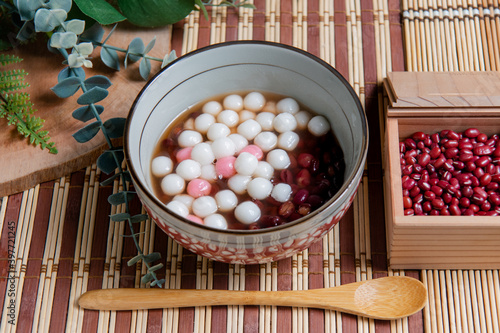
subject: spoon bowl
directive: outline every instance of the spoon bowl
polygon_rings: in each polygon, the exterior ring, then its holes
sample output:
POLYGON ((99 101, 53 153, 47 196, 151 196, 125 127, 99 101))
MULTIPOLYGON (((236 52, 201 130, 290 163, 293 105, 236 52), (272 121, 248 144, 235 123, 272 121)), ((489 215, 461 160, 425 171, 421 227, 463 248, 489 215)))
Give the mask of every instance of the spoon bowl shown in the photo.
POLYGON ((81 308, 96 310, 136 310, 160 308, 227 305, 263 305, 319 308, 344 312, 376 319, 392 320, 409 316, 419 311, 425 306, 427 298, 427 291, 424 285, 417 279, 401 276, 392 276, 347 284, 336 287, 305 290, 279 291, 239 291, 217 290, 183 290, 127 288, 94 290, 84 293, 78 301, 81 308))

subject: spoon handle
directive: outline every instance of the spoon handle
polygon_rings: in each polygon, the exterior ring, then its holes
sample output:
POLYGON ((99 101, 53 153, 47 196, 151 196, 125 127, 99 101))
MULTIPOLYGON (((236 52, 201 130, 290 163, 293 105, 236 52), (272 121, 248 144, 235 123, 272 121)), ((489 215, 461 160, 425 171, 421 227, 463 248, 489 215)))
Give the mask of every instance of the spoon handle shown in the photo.
POLYGON ((150 289, 128 288, 93 290, 87 292, 80 297, 79 304, 82 308, 97 310, 132 310, 179 307, 230 305, 258 305, 304 307, 319 308, 345 312, 372 318, 383 319, 393 319, 405 317, 419 311, 426 303, 426 290, 421 282, 413 278, 392 276, 347 284, 331 288, 325 288, 306 290, 276 291, 232 291, 224 290, 150 289))
POLYGON ((332 308, 331 304, 339 303, 343 300, 352 303, 353 299, 353 291, 343 293, 339 291, 332 295, 335 299, 330 299, 329 304, 323 304, 318 296, 328 289, 317 289, 301 291, 230 291, 226 290, 162 289, 121 288, 119 289, 105 289, 88 291, 79 298, 79 305, 84 308, 98 310, 132 310, 162 308, 202 306, 233 305, 263 305, 332 308))

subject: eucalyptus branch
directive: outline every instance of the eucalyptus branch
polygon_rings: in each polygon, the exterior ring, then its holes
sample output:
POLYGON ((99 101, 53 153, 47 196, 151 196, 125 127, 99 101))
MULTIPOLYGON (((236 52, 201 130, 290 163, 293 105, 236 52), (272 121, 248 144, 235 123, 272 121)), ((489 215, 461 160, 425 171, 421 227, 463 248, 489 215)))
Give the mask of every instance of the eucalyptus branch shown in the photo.
POLYGON ((88 42, 92 42, 93 44, 103 48, 113 50, 124 53, 128 53, 128 55, 137 56, 135 57, 140 57, 156 61, 163 62, 164 59, 147 55, 144 55, 140 53, 135 52, 131 52, 126 49, 106 44, 102 43, 103 42, 98 42, 83 38, 81 38, 81 41, 88 42))
MULTIPOLYGON (((112 165, 115 167, 115 175, 119 175, 123 190, 118 193, 112 195, 108 200, 112 205, 116 205, 123 204, 125 208, 125 213, 111 215, 111 220, 115 222, 127 221, 130 231, 130 237, 132 238, 138 252, 138 255, 128 262, 130 266, 141 260, 148 271, 147 275, 142 278, 144 283, 150 282, 153 286, 157 285, 161 288, 164 280, 159 280, 154 270, 160 269, 160 264, 151 267, 150 263, 160 257, 154 253, 148 255, 144 255, 137 236, 141 233, 135 233, 134 222, 144 221, 148 217, 142 214, 131 216, 129 201, 132 199, 128 196, 136 193, 130 190, 130 185, 128 177, 128 172, 123 169, 122 164, 123 158, 120 158, 119 154, 123 155, 122 148, 114 146, 112 140, 117 135, 110 135, 105 121, 103 122, 97 109, 95 103, 89 103, 89 108, 98 125, 99 129, 103 134, 109 149, 103 154, 110 153, 114 162, 112 165)), ((93 88, 89 89, 85 81, 80 78, 78 78, 79 83, 79 87, 82 91, 83 95, 91 93, 93 88)), ((75 69, 69 68, 70 73, 70 77, 78 77, 75 69)), ((60 49, 61 54, 67 59, 69 56, 65 49, 60 49)), ((107 172, 107 168, 101 166, 100 168, 107 172)), ((116 176, 111 179, 116 179, 116 176)), ((123 134, 123 127, 121 131, 123 134)))

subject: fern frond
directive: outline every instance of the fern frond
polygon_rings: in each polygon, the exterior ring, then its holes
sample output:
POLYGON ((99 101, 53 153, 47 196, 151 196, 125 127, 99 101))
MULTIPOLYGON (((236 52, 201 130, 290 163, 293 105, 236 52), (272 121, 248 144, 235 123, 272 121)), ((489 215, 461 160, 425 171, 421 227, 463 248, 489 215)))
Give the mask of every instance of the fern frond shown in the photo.
POLYGON ((4 54, 0 54, 0 65, 4 66, 10 64, 21 62, 23 59, 19 57, 14 55, 4 54))
MULTIPOLYGON (((8 125, 14 125, 19 133, 27 139, 29 143, 47 150, 51 153, 57 154, 57 151, 54 142, 49 142, 50 138, 47 130, 41 130, 45 121, 39 117, 34 116, 35 109, 28 93, 20 91, 30 85, 24 80, 27 74, 23 69, 14 69, 6 71, 0 71, 0 118, 6 118, 8 125)), ((18 57, 4 54, 0 54, 0 64, 4 65, 18 62, 22 60, 18 57)))
POLYGON ((25 78, 27 74, 23 69, 19 70, 14 69, 14 70, 0 72, 0 93, 7 93, 23 89, 29 87, 29 83, 25 82, 25 78))

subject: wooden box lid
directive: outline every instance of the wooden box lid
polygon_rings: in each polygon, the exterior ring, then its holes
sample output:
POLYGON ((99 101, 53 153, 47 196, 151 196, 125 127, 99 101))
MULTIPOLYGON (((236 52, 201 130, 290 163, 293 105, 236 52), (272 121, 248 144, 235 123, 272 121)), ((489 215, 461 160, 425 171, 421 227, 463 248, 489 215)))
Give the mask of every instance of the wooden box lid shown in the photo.
POLYGON ((435 116, 439 117, 448 116, 500 116, 500 72, 391 72, 384 80, 384 85, 389 101, 387 113, 387 117, 420 117, 425 116, 430 117, 435 116))

